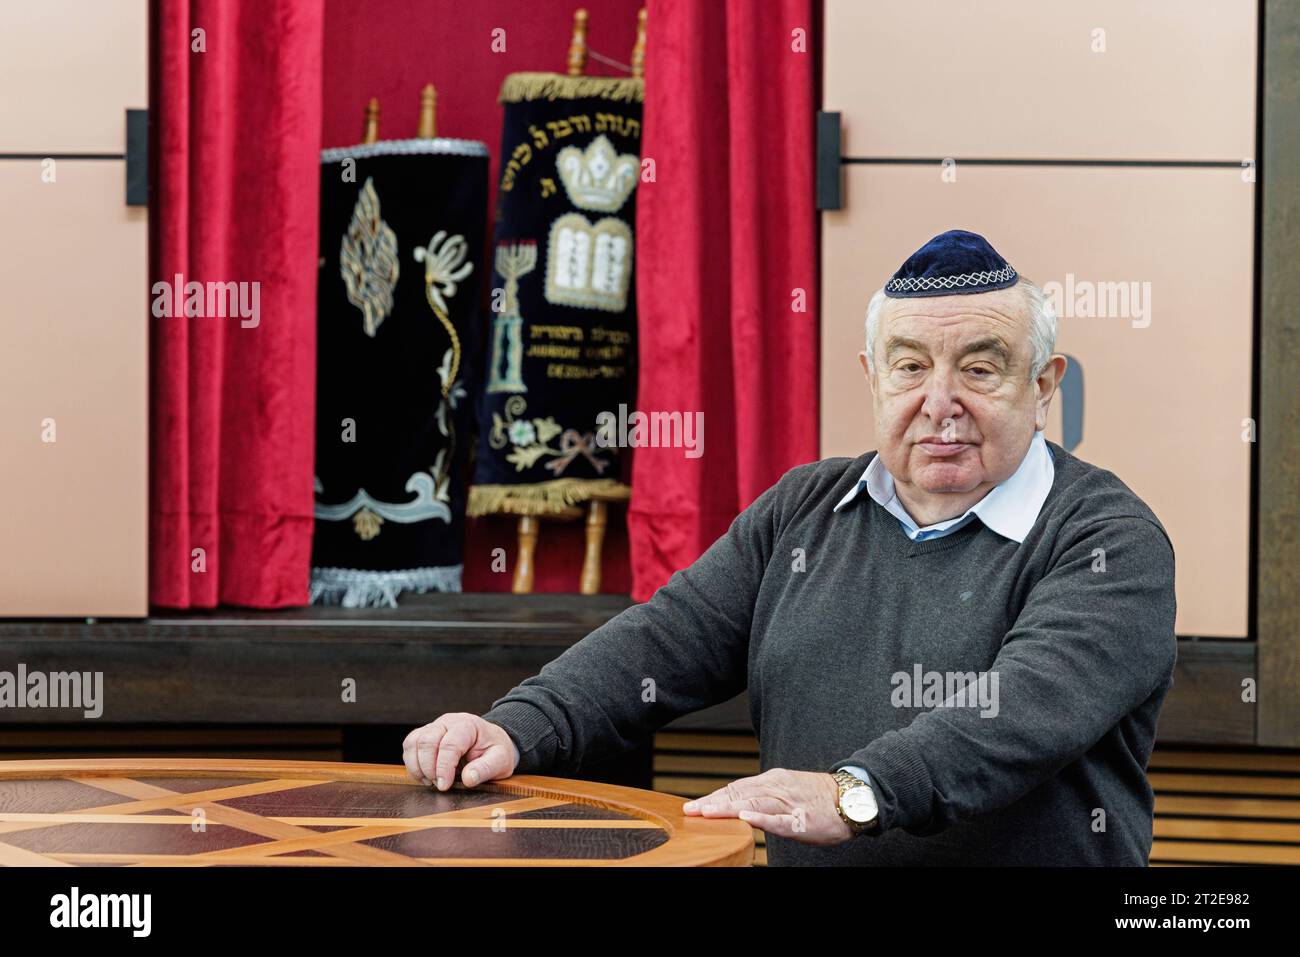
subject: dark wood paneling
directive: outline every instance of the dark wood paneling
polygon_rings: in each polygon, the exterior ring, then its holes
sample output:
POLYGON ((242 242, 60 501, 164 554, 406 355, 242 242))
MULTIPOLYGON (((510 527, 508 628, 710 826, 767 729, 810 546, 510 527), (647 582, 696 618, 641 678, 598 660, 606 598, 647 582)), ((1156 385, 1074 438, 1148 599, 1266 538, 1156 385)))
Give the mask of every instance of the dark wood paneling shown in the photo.
POLYGON ((1157 741, 1163 743, 1251 745, 1255 743, 1256 704, 1242 701, 1243 682, 1256 676, 1255 643, 1235 640, 1179 639, 1174 684, 1163 706, 1157 729, 1157 741))
MULTIPOLYGON (((104 713, 98 720, 86 720, 78 710, 0 709, 0 725, 177 724, 419 725, 446 711, 482 712, 511 688, 632 603, 624 596, 462 594, 423 597, 382 612, 318 607, 281 612, 237 612, 156 616, 140 621, 73 622, 44 620, 0 622, 0 668, 12 669, 21 661, 30 671, 104 671, 104 713), (356 680, 356 703, 342 701, 342 681, 356 680)), ((1185 639, 1180 642, 1175 681, 1159 724, 1160 741, 1252 744, 1255 707, 1241 702, 1241 681, 1256 674, 1253 643, 1185 639)), ((746 693, 725 702, 670 723, 669 729, 752 732, 746 693)))
POLYGON ((1263 78, 1263 154, 1260 168, 1261 210, 1259 363, 1257 625, 1260 682, 1258 743, 1273 746, 1300 746, 1300 308, 1300 78, 1300 7, 1291 0, 1270 0, 1265 4, 1263 78))
POLYGON ((78 726, 34 726, 27 724, 0 726, 0 761, 75 758, 150 756, 154 757, 271 758, 282 760, 347 760, 347 746, 343 728, 307 728, 279 725, 273 727, 119 726, 84 721, 78 726))
MULTIPOLYGON (((315 607, 281 612, 160 615, 137 621, 76 622, 43 620, 0 622, 0 667, 11 669, 20 661, 30 670, 104 672, 104 710, 99 722, 162 723, 420 724, 445 711, 479 711, 631 603, 625 596, 511 595, 428 595, 382 611, 315 607), (343 701, 343 680, 356 682, 356 702, 343 701)), ((79 710, 3 709, 0 723, 88 723, 79 710)))

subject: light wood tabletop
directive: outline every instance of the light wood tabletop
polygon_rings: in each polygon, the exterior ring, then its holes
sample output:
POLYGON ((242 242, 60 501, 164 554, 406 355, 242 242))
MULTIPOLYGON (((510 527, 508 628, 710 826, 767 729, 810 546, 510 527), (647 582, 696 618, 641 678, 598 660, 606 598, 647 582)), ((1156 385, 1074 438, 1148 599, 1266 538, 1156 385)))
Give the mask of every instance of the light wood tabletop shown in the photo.
POLYGON ((749 866, 754 857, 753 829, 738 819, 709 819, 681 814, 683 798, 646 790, 562 778, 522 775, 472 788, 457 786, 444 793, 412 781, 403 766, 308 761, 122 758, 0 761, 0 865, 11 866, 667 866, 749 866))

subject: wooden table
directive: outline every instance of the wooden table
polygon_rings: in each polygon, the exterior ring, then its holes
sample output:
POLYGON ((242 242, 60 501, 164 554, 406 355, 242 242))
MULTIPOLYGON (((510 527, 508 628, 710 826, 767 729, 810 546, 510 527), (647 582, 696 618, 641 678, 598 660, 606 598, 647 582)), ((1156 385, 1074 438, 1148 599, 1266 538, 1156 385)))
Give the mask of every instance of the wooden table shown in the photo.
POLYGON ((412 781, 403 766, 336 762, 127 758, 0 762, 0 864, 11 866, 143 865, 148 866, 264 865, 269 866, 749 866, 753 857, 752 828, 738 819, 707 819, 682 815, 680 797, 633 788, 525 774, 471 789, 458 786, 444 793, 412 781))

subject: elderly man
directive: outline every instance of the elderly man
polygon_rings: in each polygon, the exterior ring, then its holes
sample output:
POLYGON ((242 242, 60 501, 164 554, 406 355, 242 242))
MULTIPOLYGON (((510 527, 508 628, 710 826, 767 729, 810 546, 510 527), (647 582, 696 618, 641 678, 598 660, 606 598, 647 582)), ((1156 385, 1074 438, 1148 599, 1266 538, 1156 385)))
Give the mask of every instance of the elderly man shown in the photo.
POLYGON ((567 771, 630 747, 680 715, 727 700, 747 687, 764 770, 684 805, 685 814, 738 817, 765 831, 772 865, 1146 865, 1152 838, 1153 793, 1145 776, 1159 712, 1171 684, 1176 651, 1173 550, 1157 517, 1115 474, 1084 462, 1041 435, 1067 360, 1053 353, 1057 321, 1049 301, 975 233, 953 230, 919 248, 869 303, 862 365, 873 397, 877 451, 795 467, 738 516, 726 534, 644 603, 627 609, 500 699, 485 715, 447 714, 407 735, 403 756, 412 775, 445 790, 461 762, 466 786, 521 772, 567 771))

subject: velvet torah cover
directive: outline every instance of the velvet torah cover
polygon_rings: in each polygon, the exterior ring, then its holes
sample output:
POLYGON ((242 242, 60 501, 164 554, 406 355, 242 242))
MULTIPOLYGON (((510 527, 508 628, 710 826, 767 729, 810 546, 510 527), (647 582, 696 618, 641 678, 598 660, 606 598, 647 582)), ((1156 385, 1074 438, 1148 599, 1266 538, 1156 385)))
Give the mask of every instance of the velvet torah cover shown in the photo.
POLYGON ((592 498, 627 499, 619 449, 597 441, 597 415, 630 402, 634 394, 635 262, 635 192, 639 181, 643 83, 637 78, 570 77, 546 73, 516 73, 505 78, 499 98, 504 107, 500 181, 492 247, 493 295, 483 352, 482 391, 476 399, 480 439, 467 514, 576 515, 577 504, 592 498))
POLYGON ((477 141, 434 138, 382 142, 322 151, 315 508, 311 601, 354 607, 395 603, 400 591, 460 591, 465 484, 470 442, 469 364, 478 317, 487 204, 487 146, 477 141))

